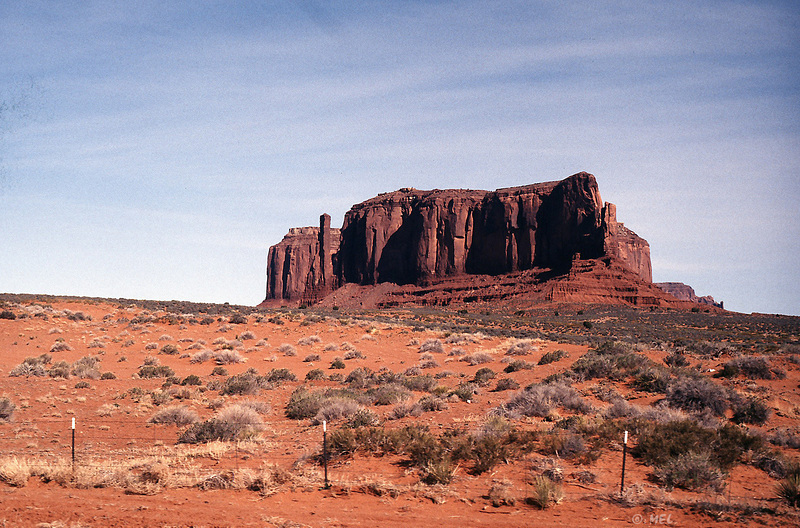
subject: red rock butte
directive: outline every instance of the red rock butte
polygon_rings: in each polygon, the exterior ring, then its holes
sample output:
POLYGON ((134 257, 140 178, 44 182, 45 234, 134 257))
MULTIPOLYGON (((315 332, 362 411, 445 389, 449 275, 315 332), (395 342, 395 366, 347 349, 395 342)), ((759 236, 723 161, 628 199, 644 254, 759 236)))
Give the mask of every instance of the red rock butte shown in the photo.
POLYGON ((587 302, 687 308, 696 304, 680 301, 653 285, 649 243, 616 220, 616 206, 602 201, 595 176, 582 172, 558 181, 488 191, 455 189, 425 191, 408 188, 380 195, 353 206, 346 214, 341 229, 330 228, 330 215, 322 214, 319 227, 292 228, 283 240, 268 250, 266 305, 294 304, 353 305, 367 308, 408 303, 443 305, 459 302, 485 301, 518 304, 549 302, 587 302))

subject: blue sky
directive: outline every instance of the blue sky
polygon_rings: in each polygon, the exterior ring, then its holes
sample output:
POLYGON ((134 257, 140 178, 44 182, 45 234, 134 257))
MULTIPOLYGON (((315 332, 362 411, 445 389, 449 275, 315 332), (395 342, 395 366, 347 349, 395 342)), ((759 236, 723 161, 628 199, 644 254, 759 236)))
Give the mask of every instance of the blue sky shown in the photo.
POLYGON ((795 2, 558 2, 554 1, 252 2, 117 2, 8 0, 0 4, 0 276, 0 291, 258 304, 264 297, 266 252, 292 226, 315 225, 324 211, 339 225, 350 205, 399 187, 492 189, 561 179, 583 169, 597 176, 603 198, 618 205, 618 219, 650 242, 655 281, 683 281, 737 311, 800 314, 800 8, 795 2))

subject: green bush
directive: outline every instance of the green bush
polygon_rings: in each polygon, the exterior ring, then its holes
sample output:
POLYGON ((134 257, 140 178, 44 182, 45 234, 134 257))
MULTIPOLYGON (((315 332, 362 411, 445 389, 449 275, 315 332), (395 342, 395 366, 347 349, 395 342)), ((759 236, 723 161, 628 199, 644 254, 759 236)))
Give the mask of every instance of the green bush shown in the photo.
POLYGON ((666 399, 670 406, 693 412, 698 412, 708 409, 718 416, 722 416, 729 407, 729 401, 726 392, 722 387, 710 380, 702 377, 682 377, 673 381, 666 390, 666 399))
POLYGON ((543 365, 555 362, 567 356, 567 351, 559 349, 557 350, 551 351, 544 354, 540 359, 538 363, 539 365, 543 365))
POLYGON ((173 344, 164 344, 166 345, 162 346, 159 353, 161 354, 172 355, 176 355, 180 352, 177 346, 173 344))
POLYGON ((504 372, 508 373, 512 373, 518 371, 532 369, 535 367, 535 363, 526 361, 521 359, 515 359, 510 361, 504 370, 504 372))
POLYGON ((776 494, 778 498, 786 502, 790 506, 795 508, 800 507, 800 473, 795 473, 780 481, 776 486, 776 494))
POLYGON ((509 390, 514 390, 519 389, 520 386, 518 382, 510 378, 503 378, 498 380, 496 386, 493 390, 495 392, 499 392, 509 390))
POLYGON ((180 383, 183 386, 191 385, 192 386, 198 386, 202 384, 202 380, 198 376, 194 374, 190 374, 183 379, 180 383))
POLYGON ((490 380, 496 377, 496 373, 490 368, 486 367, 482 367, 476 371, 472 381, 477 384, 481 386, 488 384, 490 380))
POLYGON ((139 368, 138 375, 141 378, 149 379, 150 378, 167 378, 175 375, 174 370, 168 366, 164 365, 144 365, 139 368))
POLYGON ((724 486, 725 476, 716 463, 708 453, 699 453, 690 451, 669 459, 663 464, 656 468, 655 477, 669 490, 676 487, 694 491, 709 489, 719 492, 724 486))
POLYGON ((732 421, 738 424, 744 423, 745 424, 762 425, 767 422, 771 413, 771 409, 762 400, 755 398, 748 398, 747 400, 735 406, 733 412, 732 421))
POLYGON ((332 369, 344 369, 346 366, 344 362, 341 358, 335 358, 333 362, 331 364, 329 368, 332 369))
POLYGON ((323 380, 325 379, 325 375, 324 370, 317 368, 311 370, 306 374, 305 379, 306 381, 323 380))
POLYGON ((303 387, 299 387, 292 393, 286 407, 285 414, 288 418, 297 420, 311 418, 315 417, 321 408, 323 400, 323 396, 319 393, 309 391, 303 387))
POLYGON ((287 368, 274 368, 269 371, 265 376, 266 381, 270 383, 278 383, 286 381, 297 381, 297 376, 287 368))

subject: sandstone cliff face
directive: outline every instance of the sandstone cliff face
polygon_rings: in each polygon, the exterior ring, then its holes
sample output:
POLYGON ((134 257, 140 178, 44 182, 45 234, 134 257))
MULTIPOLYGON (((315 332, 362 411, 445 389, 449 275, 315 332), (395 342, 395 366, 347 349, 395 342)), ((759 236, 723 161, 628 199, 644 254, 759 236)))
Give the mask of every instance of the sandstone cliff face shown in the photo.
POLYGON ((575 258, 590 259, 612 255, 649 283, 651 279, 649 247, 646 241, 617 222, 613 204, 603 205, 594 175, 579 173, 561 181, 488 191, 462 190, 425 190, 405 189, 381 195, 353 206, 347 213, 340 233, 332 229, 302 228, 302 232, 291 233, 269 252, 267 299, 317 299, 320 291, 330 291, 343 284, 373 285, 382 283, 407 284, 427 284, 446 277, 480 274, 496 275, 537 268, 568 270, 575 258))
POLYGON ((291 228, 280 243, 270 247, 267 262, 267 300, 277 299, 296 300, 311 302, 322 297, 333 289, 337 283, 333 273, 333 261, 339 245, 340 230, 330 228, 330 216, 325 214, 320 217, 320 227, 291 228))

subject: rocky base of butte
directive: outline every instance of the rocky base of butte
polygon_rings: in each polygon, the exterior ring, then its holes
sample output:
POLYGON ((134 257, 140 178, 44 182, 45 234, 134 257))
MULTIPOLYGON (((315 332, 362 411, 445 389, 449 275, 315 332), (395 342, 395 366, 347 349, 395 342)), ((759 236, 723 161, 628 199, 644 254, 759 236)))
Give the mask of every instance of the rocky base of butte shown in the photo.
POLYGON ((268 250, 266 306, 314 304, 371 308, 411 303, 444 306, 456 303, 490 302, 516 306, 546 303, 593 303, 659 307, 690 308, 696 306, 696 299, 680 299, 652 283, 649 243, 616 220, 616 206, 602 202, 594 175, 582 172, 559 181, 487 191, 454 189, 422 191, 408 188, 383 194, 353 206, 346 214, 341 229, 330 228, 330 216, 322 214, 319 227, 292 228, 282 241, 268 250))

